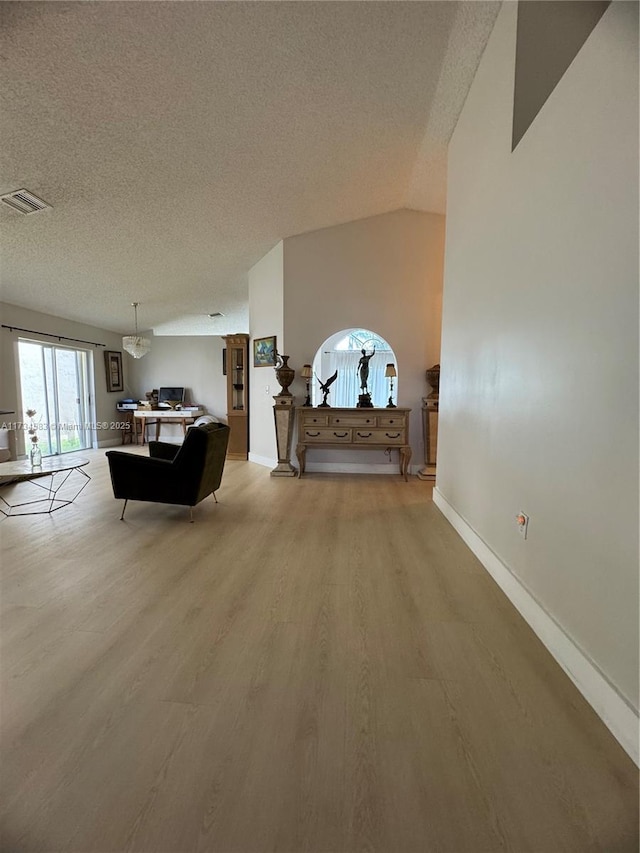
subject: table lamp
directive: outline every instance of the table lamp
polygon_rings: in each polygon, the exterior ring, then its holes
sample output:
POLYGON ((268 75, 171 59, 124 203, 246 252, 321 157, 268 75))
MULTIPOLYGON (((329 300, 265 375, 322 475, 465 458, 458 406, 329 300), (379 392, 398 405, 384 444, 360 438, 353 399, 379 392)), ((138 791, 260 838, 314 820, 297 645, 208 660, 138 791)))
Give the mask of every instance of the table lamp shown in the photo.
POLYGON ((306 399, 303 405, 306 407, 311 407, 310 390, 310 380, 313 374, 312 372, 312 368, 310 364, 304 364, 301 370, 300 374, 302 378, 306 380, 306 399))
POLYGON ((393 363, 387 363, 385 370, 385 377, 390 378, 390 394, 387 406, 387 408, 396 408, 395 404, 393 402, 393 381, 397 374, 395 366, 393 363))

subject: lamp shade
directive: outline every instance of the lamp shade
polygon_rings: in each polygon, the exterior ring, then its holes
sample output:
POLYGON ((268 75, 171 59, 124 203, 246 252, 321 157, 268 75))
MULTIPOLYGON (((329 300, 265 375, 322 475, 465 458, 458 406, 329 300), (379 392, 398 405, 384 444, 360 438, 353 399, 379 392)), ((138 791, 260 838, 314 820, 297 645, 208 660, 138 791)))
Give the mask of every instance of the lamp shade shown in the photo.
POLYGON ((139 303, 135 302, 131 304, 134 308, 135 328, 135 334, 122 337, 122 343, 123 349, 133 357, 137 359, 141 358, 149 352, 151 348, 151 340, 138 334, 137 309, 139 303))
POLYGON ((307 379, 312 378, 312 368, 310 364, 305 364, 301 369, 300 374, 302 378, 307 379))
POLYGON ((393 363, 389 363, 386 365, 385 372, 385 377, 396 377, 397 375, 395 366, 393 363))

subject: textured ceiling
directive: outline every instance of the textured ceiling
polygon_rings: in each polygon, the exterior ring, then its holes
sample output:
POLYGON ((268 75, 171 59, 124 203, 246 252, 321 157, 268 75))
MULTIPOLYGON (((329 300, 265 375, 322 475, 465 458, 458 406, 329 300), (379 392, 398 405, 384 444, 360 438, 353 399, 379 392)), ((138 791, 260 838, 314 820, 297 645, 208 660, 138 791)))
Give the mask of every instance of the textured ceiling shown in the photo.
POLYGON ((54 206, 51 211, 25 216, 0 205, 3 301, 123 332, 132 330, 132 301, 139 301, 139 325, 160 334, 219 334, 248 330, 247 270, 281 239, 291 235, 405 207, 444 212, 447 144, 497 13, 497 2, 102 2, 1 2, 2 42, 0 53, 0 194, 25 187, 54 206), (213 320, 205 315, 218 311, 226 316, 213 320))

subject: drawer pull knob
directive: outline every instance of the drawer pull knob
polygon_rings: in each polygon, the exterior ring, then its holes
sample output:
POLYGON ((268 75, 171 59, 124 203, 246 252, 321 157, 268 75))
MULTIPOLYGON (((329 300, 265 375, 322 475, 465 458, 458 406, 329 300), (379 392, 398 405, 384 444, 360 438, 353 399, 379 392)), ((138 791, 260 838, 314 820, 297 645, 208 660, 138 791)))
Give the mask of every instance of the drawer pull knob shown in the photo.
POLYGON ((340 433, 334 432, 334 436, 341 438, 343 438, 347 436, 348 434, 348 432, 340 433))
POLYGON ((395 434, 391 434, 387 432, 386 434, 385 432, 386 437, 395 439, 399 437, 400 437, 401 433, 399 432, 395 434))
POLYGON ((307 431, 307 436, 310 437, 317 437, 321 434, 320 433, 319 431, 314 433, 307 431))
POLYGON ((357 432, 358 437, 365 438, 371 437, 372 433, 366 433, 366 434, 358 432, 358 434, 357 432))

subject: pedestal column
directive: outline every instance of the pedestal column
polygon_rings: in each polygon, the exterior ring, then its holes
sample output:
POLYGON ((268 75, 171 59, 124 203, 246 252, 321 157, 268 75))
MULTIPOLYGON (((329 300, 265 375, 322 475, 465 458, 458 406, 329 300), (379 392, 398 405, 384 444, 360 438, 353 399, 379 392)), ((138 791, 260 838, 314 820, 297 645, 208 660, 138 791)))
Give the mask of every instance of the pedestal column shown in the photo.
POLYGON ((294 407, 295 397, 291 395, 285 396, 274 396, 274 415, 278 461, 277 466, 270 472, 272 476, 292 477, 297 475, 297 469, 290 464, 290 450, 293 431, 295 411, 294 407))
POLYGON ((437 439, 438 419, 438 393, 423 398, 423 405, 422 409, 425 459, 425 466, 417 472, 417 478, 425 480, 435 480, 436 474, 437 439))

